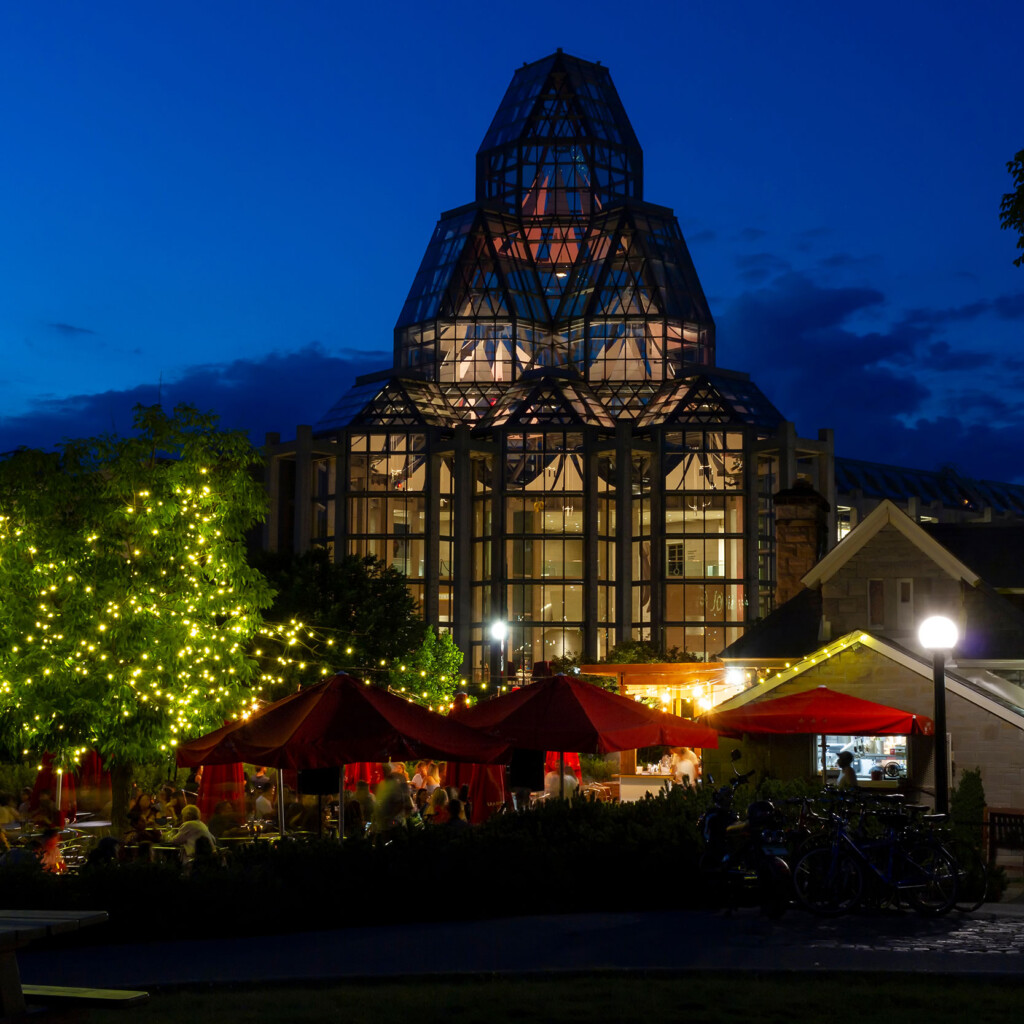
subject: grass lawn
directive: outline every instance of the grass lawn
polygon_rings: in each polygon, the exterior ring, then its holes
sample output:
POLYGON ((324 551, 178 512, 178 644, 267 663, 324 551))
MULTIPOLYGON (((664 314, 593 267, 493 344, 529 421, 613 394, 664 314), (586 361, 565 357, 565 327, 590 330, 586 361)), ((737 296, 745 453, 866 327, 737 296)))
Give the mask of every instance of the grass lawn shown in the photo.
POLYGON ((981 979, 879 974, 785 975, 758 976, 720 973, 679 976, 599 975, 513 981, 508 978, 342 984, 338 985, 194 990, 154 994, 146 1005, 132 1009, 53 1010, 39 1019, 59 1024, 162 1024, 166 1022, 197 1024, 311 1024, 315 1022, 437 1024, 551 1022, 607 1023, 684 1021, 688 1024, 742 1024, 814 1022, 861 1024, 870 1019, 985 1024, 1017 1019, 1022 999, 1020 982, 995 983, 981 979))

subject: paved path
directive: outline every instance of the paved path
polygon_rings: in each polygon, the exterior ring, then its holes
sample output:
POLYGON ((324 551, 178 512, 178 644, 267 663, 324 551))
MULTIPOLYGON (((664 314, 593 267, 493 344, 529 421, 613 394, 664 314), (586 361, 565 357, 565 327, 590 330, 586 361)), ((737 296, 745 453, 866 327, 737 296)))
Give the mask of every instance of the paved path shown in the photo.
POLYGON ((1024 977, 1024 904, 997 904, 972 914, 930 919, 908 912, 882 912, 824 920, 793 910, 776 923, 746 909, 735 913, 668 912, 572 915, 439 924, 358 928, 280 936, 149 944, 54 951, 32 948, 18 957, 24 983, 156 988, 187 984, 218 984, 397 977, 421 975, 519 974, 540 972, 737 970, 770 971, 930 971, 959 974, 1024 977), (699 941, 680 941, 683 935, 699 935, 699 941))

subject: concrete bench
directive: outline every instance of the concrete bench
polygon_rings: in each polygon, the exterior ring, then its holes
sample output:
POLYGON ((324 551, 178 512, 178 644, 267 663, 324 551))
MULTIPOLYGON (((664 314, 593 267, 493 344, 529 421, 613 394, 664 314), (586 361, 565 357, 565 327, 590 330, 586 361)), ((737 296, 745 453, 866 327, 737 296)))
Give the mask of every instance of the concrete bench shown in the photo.
POLYGON ((20 1016, 25 1013, 25 991, 21 984, 17 961, 17 950, 37 940, 77 930, 81 928, 106 922, 108 918, 106 911, 60 911, 0 910, 0 1018, 20 1016))

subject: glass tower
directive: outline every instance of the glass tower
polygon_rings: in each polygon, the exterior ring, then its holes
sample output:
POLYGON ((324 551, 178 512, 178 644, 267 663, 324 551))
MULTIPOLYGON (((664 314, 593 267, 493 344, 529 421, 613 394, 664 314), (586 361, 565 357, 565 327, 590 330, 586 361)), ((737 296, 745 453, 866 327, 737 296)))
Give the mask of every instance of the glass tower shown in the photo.
POLYGON ((428 621, 452 632, 477 677, 498 670, 528 676, 536 663, 574 652, 595 660, 624 639, 647 639, 709 659, 740 636, 746 622, 770 609, 774 570, 771 495, 803 475, 828 496, 832 477, 831 435, 803 442, 746 374, 715 368, 715 325, 674 212, 643 199, 643 154, 606 68, 559 52, 517 70, 477 153, 475 201, 440 216, 395 327, 393 368, 361 379, 313 428, 300 428, 294 443, 271 445, 269 546, 375 555, 405 573, 428 621), (506 623, 504 649, 497 653, 490 626, 506 623))

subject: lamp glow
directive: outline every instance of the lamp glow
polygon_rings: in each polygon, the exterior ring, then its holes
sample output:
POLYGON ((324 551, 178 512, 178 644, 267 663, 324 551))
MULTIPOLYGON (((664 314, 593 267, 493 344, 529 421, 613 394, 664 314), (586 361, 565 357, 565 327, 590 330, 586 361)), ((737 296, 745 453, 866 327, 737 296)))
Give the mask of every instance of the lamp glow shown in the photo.
POLYGON ((501 621, 495 621, 490 628, 490 634, 493 639, 499 641, 504 640, 507 634, 507 628, 505 623, 501 621))
POLYGON ((958 640, 958 632, 955 622, 944 616, 932 616, 922 622, 919 627, 918 638, 923 648, 930 650, 951 650, 956 644, 958 640))

